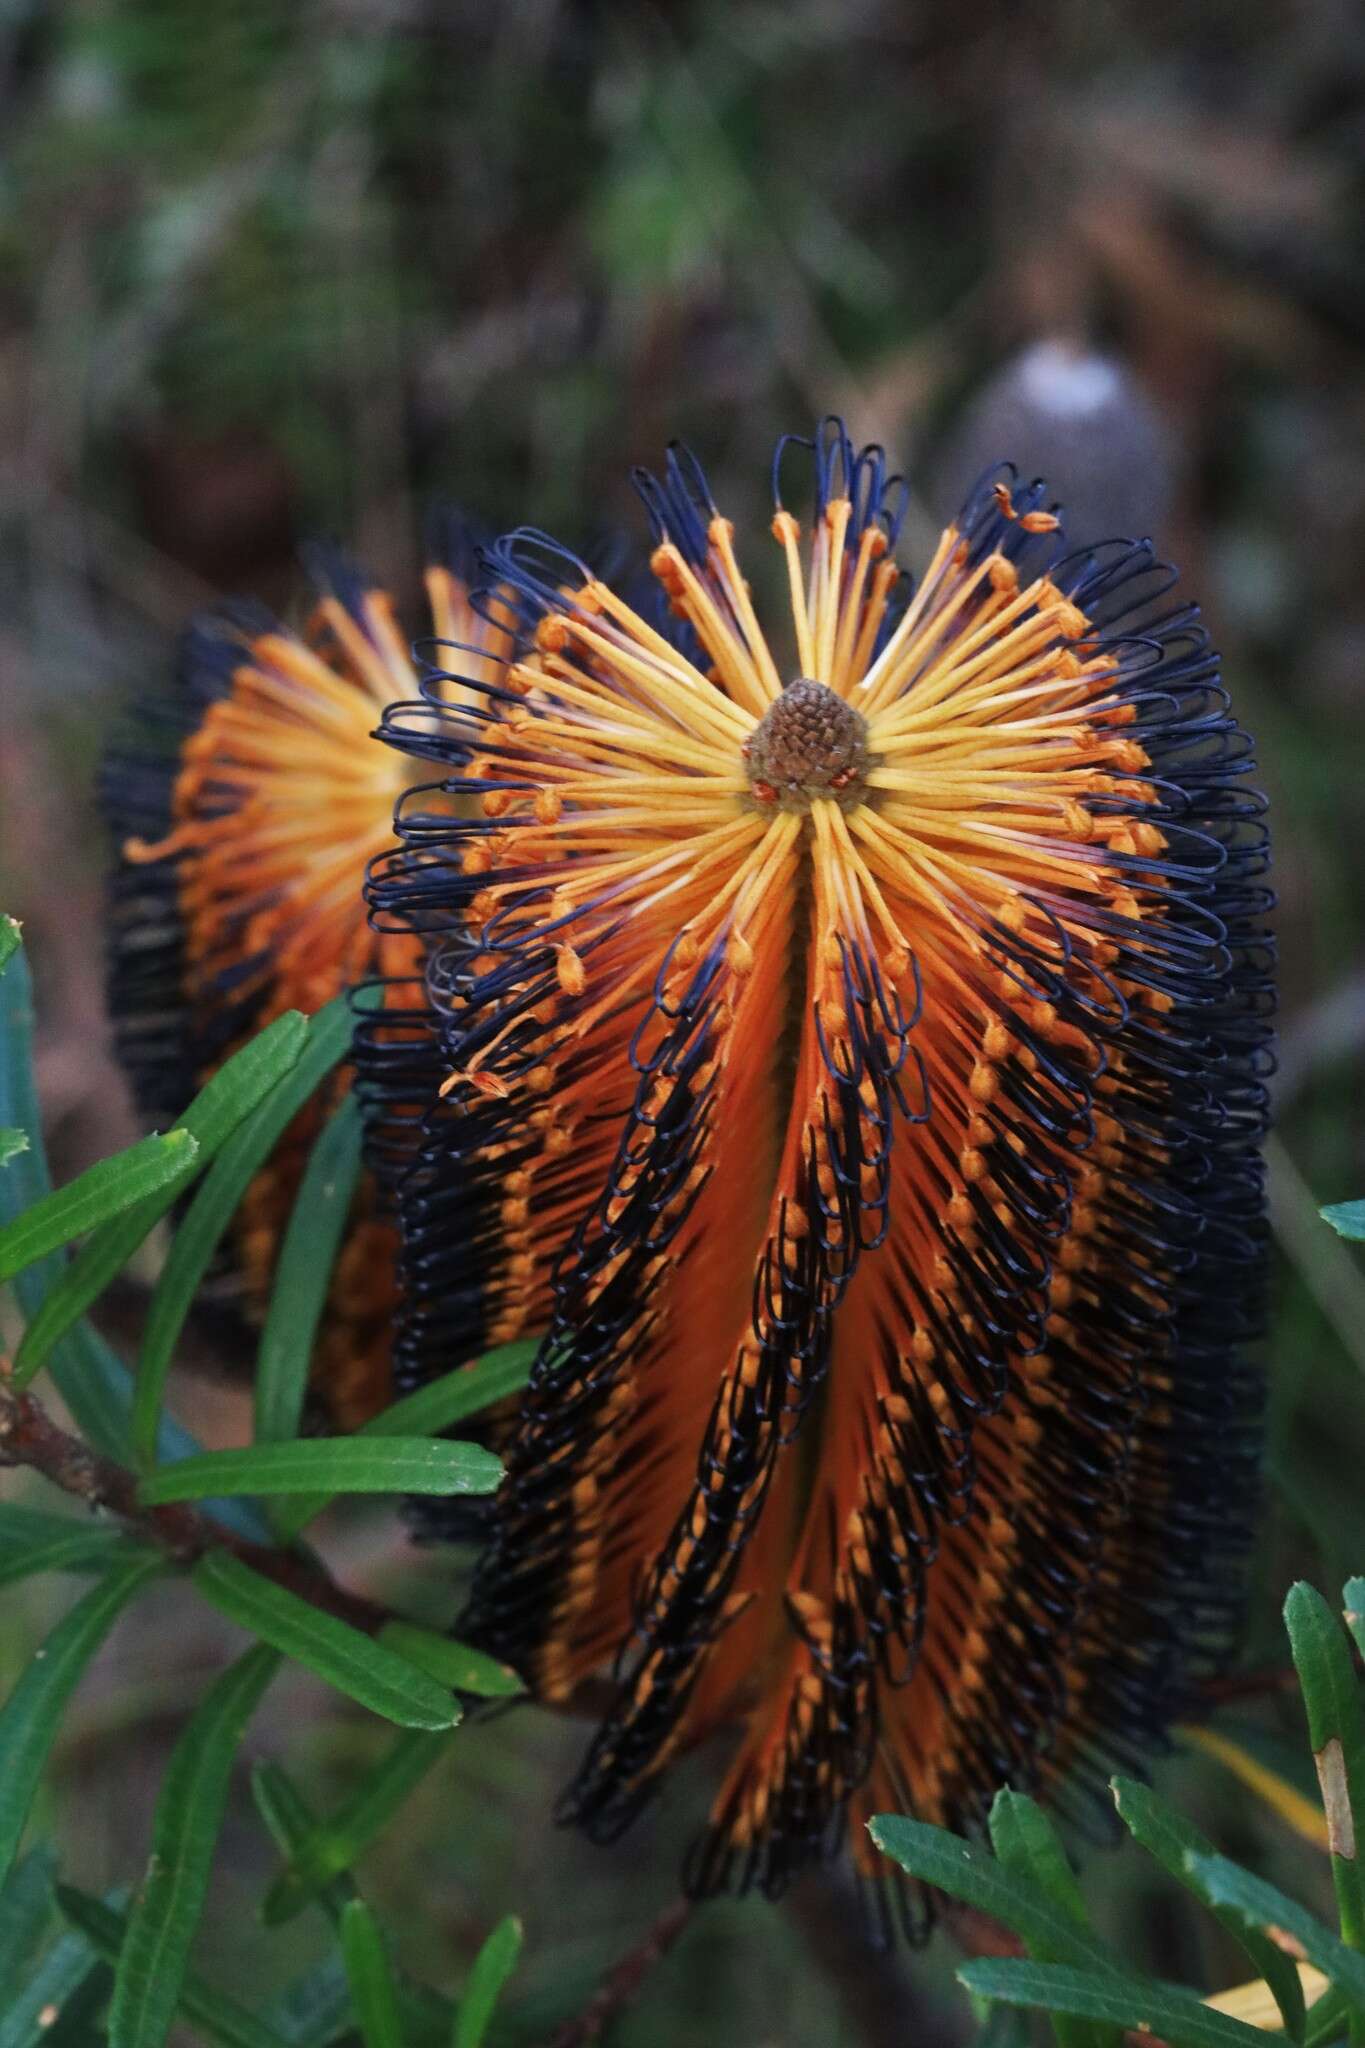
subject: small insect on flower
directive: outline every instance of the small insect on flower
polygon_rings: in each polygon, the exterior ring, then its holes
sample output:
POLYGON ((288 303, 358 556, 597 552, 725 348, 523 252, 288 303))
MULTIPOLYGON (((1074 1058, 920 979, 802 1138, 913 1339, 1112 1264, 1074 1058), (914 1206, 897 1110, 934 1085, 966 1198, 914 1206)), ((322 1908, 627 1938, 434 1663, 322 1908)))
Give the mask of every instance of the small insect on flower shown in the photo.
MULTIPOLYGON (((373 737, 385 707, 418 694, 418 680, 389 598, 331 553, 318 553, 319 602, 303 633, 292 632, 257 605, 231 605, 195 620, 183 643, 177 694, 146 703, 104 762, 101 791, 119 853, 112 886, 110 990, 117 1049, 147 1116, 173 1116, 238 1043, 291 1007, 310 1013, 371 975, 386 978, 387 1018, 417 991, 418 951, 411 937, 372 932, 362 897, 366 862, 390 842, 394 801, 412 778, 404 763, 373 737)), ((388 1400, 396 1234, 367 1176, 358 1190, 332 1287, 314 1371, 315 1389, 336 1424, 352 1427, 388 1400)), ((298 1116, 247 1193, 238 1221, 225 1292, 255 1320, 263 1312, 281 1240, 312 1142, 348 1078, 298 1116)), ((467 577, 474 551, 460 521, 442 520, 441 555, 425 572, 433 629, 479 677, 504 650, 498 629, 470 608, 467 577)), ((375 1035, 402 1038, 396 1023, 375 1035)))
POLYGON ((629 1823, 678 1752, 727 1730, 732 1753, 687 1874, 696 1891, 756 1883, 768 1891, 845 1838, 866 1877, 887 1882, 862 1823, 887 1808, 970 1828, 1003 1782, 1089 1797, 1115 1762, 1140 1758, 1228 1645, 1254 1484, 1259 1389, 1241 1354, 1258 1316, 1270 960, 1262 809, 1205 634, 1144 541, 1070 550, 1043 488, 997 470, 973 492, 914 588, 895 558, 904 488, 830 421, 811 443, 815 509, 804 533, 780 494, 790 441, 774 463, 780 603, 759 606, 697 464, 681 450, 641 484, 674 631, 662 631, 574 558, 524 530, 493 547, 487 569, 521 612, 516 654, 444 718, 449 791, 476 814, 400 805, 400 849, 374 870, 373 901, 421 930, 447 1081, 403 1190, 405 1302, 399 1376, 413 1381, 521 1331, 545 1332, 463 1630, 518 1664, 543 1699, 607 1707, 562 1812, 604 1840, 629 1823))

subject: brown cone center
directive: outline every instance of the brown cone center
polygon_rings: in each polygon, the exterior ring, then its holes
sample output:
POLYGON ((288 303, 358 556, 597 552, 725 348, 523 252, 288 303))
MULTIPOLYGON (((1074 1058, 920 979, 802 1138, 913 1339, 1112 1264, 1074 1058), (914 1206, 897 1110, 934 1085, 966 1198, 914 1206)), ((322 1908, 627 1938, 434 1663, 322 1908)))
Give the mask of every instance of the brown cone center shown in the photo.
POLYGON ((867 725, 861 713, 826 685, 804 677, 789 683, 744 744, 743 753, 753 795, 761 806, 804 812, 817 797, 830 797, 847 806, 861 800, 868 766, 867 725))

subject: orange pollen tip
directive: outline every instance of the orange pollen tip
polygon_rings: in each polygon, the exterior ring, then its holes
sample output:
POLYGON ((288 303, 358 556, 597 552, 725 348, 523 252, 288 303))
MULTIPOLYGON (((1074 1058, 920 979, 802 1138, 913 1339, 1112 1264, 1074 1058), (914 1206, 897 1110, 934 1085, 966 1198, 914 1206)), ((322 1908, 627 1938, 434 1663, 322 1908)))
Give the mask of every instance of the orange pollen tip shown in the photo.
POLYGON ((782 509, 775 514, 771 524, 772 535, 782 544, 794 543, 800 539, 800 525, 789 511, 782 509))
POLYGON ((582 960, 571 945, 564 944, 556 948, 556 970, 559 983, 562 989, 571 996, 581 995, 586 985, 586 975, 582 960))
POLYGON ((992 589, 997 595, 1012 596, 1018 592, 1019 580, 1017 569, 1007 558, 997 555, 991 559, 988 570, 988 579, 992 589))
POLYGON ((1035 510, 1022 515, 1019 522, 1022 530, 1034 534, 1050 533, 1059 530, 1061 522, 1057 516, 1050 512, 1035 510))
POLYGON ((708 538, 712 544, 718 546, 723 543, 733 541, 734 527, 733 522, 717 514, 708 525, 708 538))
POLYGON ((542 788, 536 795, 534 802, 534 814, 538 822, 543 825, 552 825, 558 821, 563 812, 563 800, 557 791, 542 788))
POLYGON ((752 971, 755 957, 753 947, 740 931, 731 932, 726 948, 727 962, 734 973, 741 976, 746 975, 752 971))
POLYGON ((540 622, 536 629, 535 640, 537 647, 546 652, 564 652, 571 643, 571 632, 566 620, 555 614, 547 614, 540 622))

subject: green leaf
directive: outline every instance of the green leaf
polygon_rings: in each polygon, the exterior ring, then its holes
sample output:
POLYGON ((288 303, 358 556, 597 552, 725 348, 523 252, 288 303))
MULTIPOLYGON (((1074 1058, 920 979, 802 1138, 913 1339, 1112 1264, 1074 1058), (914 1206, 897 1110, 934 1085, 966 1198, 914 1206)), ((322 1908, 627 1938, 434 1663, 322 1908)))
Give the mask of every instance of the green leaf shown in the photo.
MULTIPOLYGON (((295 1860, 318 1826, 316 1816, 293 1782, 278 1765, 266 1761, 254 1767, 252 1774, 252 1792, 259 1811, 272 1837, 288 1862, 295 1860)), ((337 1875, 313 1895, 313 1900, 339 1930, 342 1908, 357 1892, 347 1873, 337 1875)), ((267 1916, 263 1904, 262 1919, 267 1916)))
POLYGON ((1365 1577, 1352 1577, 1343 1588, 1343 1618, 1362 1656, 1365 1656, 1365 1577))
POLYGON ((329 1120, 313 1147, 285 1233, 258 1352, 254 1382, 254 1432, 257 1442, 291 1439, 297 1434, 306 1394, 314 1341, 360 1169, 362 1130, 358 1101, 351 1094, 329 1120))
MULTIPOLYGON (((288 2037, 250 2014, 233 2000, 204 1982, 197 1974, 187 1972, 180 1982, 174 2011, 198 2029, 201 2036, 221 2048, 284 2048, 288 2037)), ((62 1912, 95 1951, 112 1962, 120 1959, 131 1923, 129 1917, 112 1906, 73 1887, 58 1884, 56 1895, 62 1912)))
POLYGON ((1013 1929, 1030 1948, 1047 1948, 1069 1962, 1104 1969, 1112 1967, 1099 1940, 1041 1893, 1036 1885, 1024 1883, 1006 1871, 989 1853, 941 1828, 899 1816, 877 1816, 867 1824, 876 1846, 913 1876, 982 1911, 1013 1929))
POLYGON ((961 1984, 986 1999, 1099 2021, 1124 2029, 1150 2031, 1175 2048, 1265 2048, 1265 2033, 1204 2005, 1194 1994, 1183 1989, 1064 1965, 993 1959, 969 1962, 956 1971, 961 1984))
POLYGON ((1274 1887, 1222 1856, 1187 1853, 1186 1865, 1214 1904, 1226 1907, 1263 1932, 1272 1927, 1298 1941, 1304 1956, 1345 1993, 1351 2005, 1365 2012, 1365 1960, 1342 1943, 1307 1910, 1274 1887))
POLYGON ((0 1586, 43 1571, 84 1571, 105 1569, 112 1561, 132 1555, 134 1550, 119 1525, 104 1521, 51 1514, 0 1502, 0 1586))
POLYGON ((94 2015, 90 2007, 103 2000, 108 1974, 99 1956, 82 1935, 74 1933, 63 1936, 44 1957, 26 1986, 0 2008, 0 2048, 40 2048, 52 2039, 60 2023, 94 2015))
MULTIPOLYGON (((997 1794, 989 1815, 989 1830, 996 1857, 1006 1870, 1024 1882, 1035 1882, 1057 1908, 1082 1929, 1090 1931, 1089 1919, 1077 1882, 1052 1823, 1033 1800, 1004 1786, 997 1794)), ((1037 1960, 1056 1960, 1041 1955, 1037 1960)))
POLYGON ((162 2048, 173 2022, 194 1936, 201 1916, 226 1805, 231 1771, 245 1728, 280 1663, 276 1652, 258 1644, 218 1677, 203 1698, 172 1753, 157 1803, 150 1856, 119 1955, 109 2022, 109 2048, 162 2048))
POLYGON ((498 1999, 519 1958, 523 1939, 522 1923, 515 1916, 507 1916, 492 1930, 477 1954, 459 2004, 451 2048, 481 2048, 498 1999))
POLYGON ((352 2002, 365 2048, 404 2048, 398 2008, 397 1989, 383 1937, 371 1911, 360 1898, 348 1901, 341 1919, 342 1952, 352 2002))
POLYGON ((300 1028, 300 1049, 225 1142, 181 1221, 149 1306, 138 1372, 138 1388, 133 1425, 137 1463, 151 1463, 156 1417, 179 1335, 216 1250, 252 1180, 294 1118, 350 1047, 351 1014, 345 995, 336 997, 300 1028))
MULTIPOLYGON (((31 1143, 0 1179, 0 1220, 10 1220, 51 1192, 31 1063, 32 997, 27 965, 21 954, 0 981, 0 1121, 22 1126, 31 1143)), ((120 1359, 84 1320, 79 1320, 50 1355, 50 1372, 83 1439, 97 1450, 126 1463, 133 1384, 120 1359)), ((65 1264, 58 1254, 16 1274, 12 1287, 25 1318, 32 1323, 65 1264)), ((212 1509, 246 1536, 268 1541, 270 1531, 242 1505, 212 1509)), ((160 1439, 163 1455, 180 1455, 198 1448, 192 1436, 170 1417, 163 1417, 160 1439)))
POLYGON ((397 1401, 365 1425, 364 1434, 437 1434, 523 1389, 540 1346, 538 1340, 517 1340, 488 1352, 475 1361, 458 1368, 397 1401))
POLYGON ((424 1438, 363 1439, 360 1435, 344 1438, 310 1438, 202 1453, 155 1470, 140 1482, 137 1495, 142 1505, 151 1506, 212 1496, 295 1494, 327 1489, 332 1492, 458 1495, 495 1491, 503 1470, 499 1460, 482 1446, 424 1438))
POLYGON ((173 1193, 193 1174, 199 1145, 190 1132, 175 1129, 163 1136, 151 1136, 115 1155, 98 1162, 62 1188, 54 1191, 0 1229, 0 1282, 8 1281, 13 1275, 164 1188, 173 1193))
MULTIPOLYGON (((1053 1826, 1035 1802, 1005 1786, 997 1793, 989 1815, 989 1830, 996 1857, 1005 1871, 1025 1885, 1033 1885, 1075 1926, 1087 1933, 1093 1933, 1077 1882, 1053 1826)), ((1116 2032, 1070 2017, 1057 2017, 1054 2030, 1063 2048, 1087 2048, 1091 2043, 1117 2044, 1116 2032)), ((1062 1961, 1050 1942, 1029 1943, 1030 1952, 1038 1962, 1062 1961)))
POLYGON ((261 1915, 267 1925, 282 1924, 305 1908, 315 1896, 351 1867, 378 1833, 382 1831, 445 1752, 446 1735, 412 1730, 400 1736, 380 1763, 365 1772, 360 1788, 335 1816, 310 1830, 295 1848, 288 1868, 270 1885, 261 1915))
MULTIPOLYGON (((176 1186, 148 1198, 100 1227, 51 1288, 21 1341, 14 1363, 15 1387, 27 1385, 57 1343, 123 1268, 175 1199, 176 1186)), ((298 1012, 286 1012, 222 1066, 172 1128, 189 1132, 199 1145, 194 1171, 205 1168, 233 1131, 299 1057, 306 1023, 298 1012)), ((135 1412, 146 1406, 140 1383, 135 1398, 135 1412)), ((153 1407, 159 1413, 160 1389, 153 1407)))
MULTIPOLYGON (((1347 1636, 1320 1593, 1302 1581, 1291 1587, 1283 1609, 1307 1715, 1311 1745, 1321 1790, 1342 1938, 1355 1951, 1365 1950, 1365 1872, 1360 1855, 1365 1851, 1365 1718, 1347 1636)), ((1364 2011, 1350 2031, 1353 2040, 1365 2040, 1364 2011)))
POLYGON ((1365 1200, 1352 1200, 1321 1206, 1319 1213, 1342 1237, 1355 1241, 1365 1240, 1365 1200))
POLYGON ((18 921, 7 913, 0 913, 0 975, 2 975, 9 962, 21 945, 21 927, 18 921))
POLYGON ((112 1569, 70 1609, 23 1671, 0 1713, 0 1883, 4 1882, 13 1863, 45 1760, 59 1729, 64 1709, 81 1675, 121 1611, 164 1563, 160 1558, 139 1556, 112 1569))
POLYGON ((268 2019, 294 2048, 325 2048, 354 2032, 350 1995, 341 1958, 333 1952, 284 1988, 268 2009, 268 2019))
POLYGON ((53 1913, 53 1882, 56 1864, 55 1853, 49 1844, 39 1844, 15 1866, 0 1893, 0 1985, 15 1985, 39 1944, 53 1913))
POLYGON ((1326 2044, 1339 2040, 1348 2026, 1350 2008, 1342 1992, 1336 1987, 1330 1987, 1314 2002, 1308 2014, 1304 2048, 1326 2048, 1326 2044))
POLYGON ((317 1609, 225 1553, 213 1551, 196 1565, 191 1576, 200 1592, 218 1611, 313 1671, 343 1693, 398 1725, 433 1729, 453 1727, 461 1712, 451 1693, 426 1674, 348 1624, 317 1609))
POLYGON ((480 1649, 412 1623, 395 1620, 382 1626, 377 1639, 454 1690, 489 1698, 517 1697, 525 1688, 515 1670, 480 1649))
MULTIPOLYGON (((478 1359, 405 1396, 363 1424, 357 1434, 363 1438, 391 1435, 433 1436, 509 1397, 525 1385, 539 1345, 537 1340, 520 1340, 494 1349, 478 1359)), ((282 1539, 288 1540, 328 1506, 332 1495, 320 1494, 310 1499, 293 1501, 275 1520, 282 1539)))
POLYGON ((0 1167, 7 1165, 9 1160, 29 1150, 29 1140, 27 1134, 18 1128, 6 1126, 0 1128, 0 1167))
POLYGON ((1213 1904, 1188 1867, 1187 1856, 1216 1853, 1201 1832, 1145 1785, 1117 1776, 1110 1782, 1119 1815, 1137 1842, 1170 1874, 1212 1910, 1244 1952, 1256 1974, 1266 1982, 1278 2006, 1290 2040, 1303 2041, 1305 2025, 1304 1999, 1298 1972, 1282 1950, 1238 1914, 1213 1904))

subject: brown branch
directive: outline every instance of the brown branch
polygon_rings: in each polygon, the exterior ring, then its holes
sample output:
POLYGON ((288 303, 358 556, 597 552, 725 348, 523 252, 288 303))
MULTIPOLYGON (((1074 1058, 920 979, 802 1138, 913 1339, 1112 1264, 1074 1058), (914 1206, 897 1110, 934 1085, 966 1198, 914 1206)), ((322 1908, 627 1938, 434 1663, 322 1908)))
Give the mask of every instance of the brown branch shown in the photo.
POLYGON ((599 2041, 607 2025, 635 1998, 648 1974, 664 1958, 689 1922, 694 1901, 682 1896, 656 1919, 641 1942, 614 1965, 581 2013, 561 2027, 552 2038, 550 2048, 590 2048, 599 2041))
POLYGON ((34 1469, 70 1496, 112 1514, 168 1552, 181 1565, 191 1564, 211 1550, 227 1550, 264 1577, 318 1608, 373 1636, 394 1616, 383 1606, 338 1585, 319 1564, 296 1552, 251 1541, 187 1504, 147 1507, 137 1500, 137 1476, 57 1425, 33 1396, 15 1391, 8 1383, 9 1364, 0 1362, 0 1462, 34 1469))
MULTIPOLYGON (((1207 1679, 1200 1688, 1199 1703, 1210 1712, 1226 1704, 1275 1696, 1281 1693, 1297 1691, 1299 1682, 1293 1664, 1282 1663, 1207 1679)), ((1193 1715, 1186 1718, 1203 1718, 1193 1715)))

